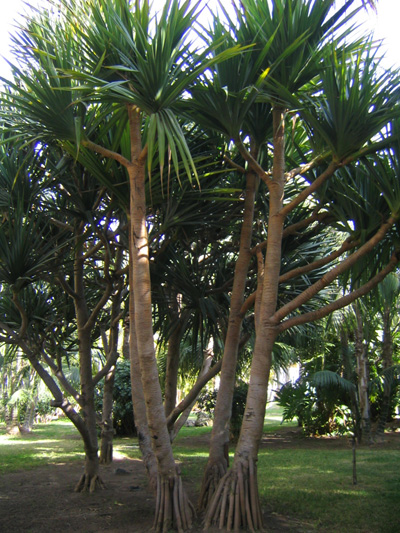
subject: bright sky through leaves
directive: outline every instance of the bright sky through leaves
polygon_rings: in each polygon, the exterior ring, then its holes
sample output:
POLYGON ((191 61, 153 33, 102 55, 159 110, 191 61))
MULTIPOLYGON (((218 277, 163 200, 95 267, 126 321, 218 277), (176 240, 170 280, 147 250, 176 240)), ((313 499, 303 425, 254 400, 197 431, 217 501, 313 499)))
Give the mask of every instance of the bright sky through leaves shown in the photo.
MULTIPOLYGON (((376 39, 385 39, 386 56, 387 66, 400 66, 400 33, 398 22, 400 19, 400 0, 378 0, 378 13, 377 15, 370 10, 367 15, 361 18, 366 19, 366 23, 370 29, 374 29, 376 39)), ((25 9, 24 4, 24 0, 0 0, 2 5, 0 21, 0 56, 0 75, 7 76, 9 72, 8 66, 3 57, 9 57, 9 33, 13 31, 13 22, 18 15, 25 9)), ((27 0, 32 6, 46 5, 46 0, 27 0)), ((204 0, 204 4, 209 8, 213 8, 213 4, 216 5, 216 0, 204 0)), ((153 5, 158 9, 164 4, 163 0, 154 0, 153 5)))

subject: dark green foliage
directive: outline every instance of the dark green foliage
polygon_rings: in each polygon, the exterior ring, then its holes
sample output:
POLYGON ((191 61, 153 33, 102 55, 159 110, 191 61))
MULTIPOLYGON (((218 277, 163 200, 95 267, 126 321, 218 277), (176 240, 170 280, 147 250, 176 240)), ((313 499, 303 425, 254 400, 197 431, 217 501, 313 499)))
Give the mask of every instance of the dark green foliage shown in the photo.
MULTIPOLYGON (((243 381, 239 381, 234 388, 232 403, 232 410, 230 426, 232 439, 237 439, 239 435, 243 416, 245 408, 248 389, 248 384, 243 381)), ((217 390, 207 391, 201 395, 198 401, 198 405, 201 410, 207 412, 212 416, 214 411, 217 395, 217 390)))
MULTIPOLYGON (((131 391, 130 372, 130 366, 128 361, 118 361, 115 373, 115 378, 113 392, 113 425, 117 435, 122 436, 132 436, 136 435, 136 430, 134 420, 131 391)), ((101 412, 104 385, 102 381, 99 385, 96 398, 96 409, 101 412)))
POLYGON ((310 379, 300 379, 295 383, 287 383, 280 389, 276 396, 277 402, 283 409, 283 420, 292 420, 297 418, 299 424, 307 435, 319 435, 345 432, 351 429, 351 414, 348 405, 350 400, 347 396, 347 392, 333 383, 327 383, 325 386, 317 385, 310 379))
POLYGON ((113 407, 113 422, 117 435, 135 435, 136 431, 134 421, 132 401, 131 391, 130 366, 128 361, 119 361, 116 369, 113 393, 114 404, 113 407))
POLYGON ((213 416, 216 401, 217 395, 217 391, 215 390, 211 390, 213 391, 207 391, 200 395, 198 399, 197 404, 200 410, 206 412, 212 416, 213 416))

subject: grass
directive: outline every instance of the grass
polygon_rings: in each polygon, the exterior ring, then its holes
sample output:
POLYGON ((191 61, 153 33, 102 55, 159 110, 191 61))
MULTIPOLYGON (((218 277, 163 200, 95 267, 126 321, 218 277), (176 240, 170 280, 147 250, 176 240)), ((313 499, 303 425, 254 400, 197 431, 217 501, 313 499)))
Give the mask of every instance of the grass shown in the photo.
POLYGON ((49 464, 65 463, 70 461, 83 460, 83 446, 75 428, 69 421, 63 420, 59 420, 46 424, 40 424, 36 425, 34 430, 31 434, 19 435, 6 435, 4 424, 0 424, 0 474, 26 469, 26 470, 49 464))
MULTIPOLYGON (((358 533, 394 533, 400 530, 400 521, 398 513, 400 506, 400 458, 399 449, 392 446, 362 447, 357 450, 357 463, 358 485, 352 485, 352 454, 350 445, 331 446, 321 440, 319 446, 308 446, 306 439, 289 448, 270 448, 263 446, 260 450, 258 468, 260 495, 263 505, 278 513, 302 522, 304 531, 323 533, 353 532, 358 533)), ((4 425, 0 425, 0 474, 23 469, 30 469, 50 463, 62 463, 70 461, 83 460, 83 447, 75 429, 65 419, 36 426, 32 436, 6 436, 4 425)), ((207 435, 212 428, 184 427, 174 445, 175 455, 182 465, 183 476, 199 489, 208 454, 207 435)), ((126 438, 115 440, 114 450, 127 457, 138 458, 140 454, 136 441, 126 438)), ((274 433, 282 427, 280 423, 281 417, 279 409, 273 406, 267 410, 265 431, 274 433)))
POLYGON ((400 506, 400 460, 398 450, 372 449, 361 448, 357 452, 357 465, 358 485, 352 485, 352 454, 350 449, 285 449, 269 451, 263 449, 260 454, 258 471, 261 497, 275 511, 282 514, 289 514, 302 520, 308 521, 313 530, 320 532, 398 532, 400 524, 398 510, 400 506))

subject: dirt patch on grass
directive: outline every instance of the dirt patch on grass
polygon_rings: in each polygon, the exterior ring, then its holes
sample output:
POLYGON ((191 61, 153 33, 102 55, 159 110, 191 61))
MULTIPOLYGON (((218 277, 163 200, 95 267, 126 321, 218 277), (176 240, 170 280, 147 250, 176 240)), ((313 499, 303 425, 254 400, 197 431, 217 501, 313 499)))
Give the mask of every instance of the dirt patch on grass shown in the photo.
MULTIPOLYGON (((137 533, 151 531, 154 514, 154 498, 148 487, 145 471, 141 462, 117 456, 111 466, 101 467, 101 476, 106 485, 105 489, 92 494, 74 492, 74 487, 82 472, 82 463, 55 464, 0 476, 0 531, 7 533, 73 533, 98 533, 102 532, 125 533, 137 533)), ((262 446, 284 448, 303 446, 307 447, 324 446, 349 446, 348 439, 317 439, 305 438, 294 428, 283 428, 278 433, 264 436, 262 446)), ((310 526, 301 522, 272 512, 267 508, 264 514, 265 522, 270 533, 311 531, 310 526)), ((196 502, 198 487, 194 480, 186 479, 185 485, 193 502, 196 502)), ((385 447, 398 446, 400 434, 396 433, 388 435, 385 447)), ((203 530, 199 516, 191 531, 198 533, 203 530)), ((208 436, 200 436, 203 442, 208 436)))

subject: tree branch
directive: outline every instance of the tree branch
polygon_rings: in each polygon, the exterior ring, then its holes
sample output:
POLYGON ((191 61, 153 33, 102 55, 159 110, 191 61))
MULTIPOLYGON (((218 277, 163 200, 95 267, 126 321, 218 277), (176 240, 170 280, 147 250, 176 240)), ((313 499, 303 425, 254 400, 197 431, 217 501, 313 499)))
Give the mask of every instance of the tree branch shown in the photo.
POLYGON ((352 241, 348 238, 342 245, 339 249, 333 252, 327 256, 311 263, 294 269, 285 273, 280 276, 279 281, 281 283, 285 282, 293 278, 322 267, 328 264, 333 261, 340 256, 345 252, 352 249, 359 244, 359 240, 355 241, 352 241))
POLYGON ((218 374, 221 368, 222 364, 222 360, 220 360, 205 374, 200 378, 196 382, 185 398, 176 406, 167 418, 167 426, 171 428, 179 416, 197 397, 199 393, 206 383, 218 374))
POLYGON ((66 293, 67 294, 74 299, 78 299, 78 294, 76 293, 65 279, 61 274, 56 274, 56 279, 66 293))
POLYGON ((132 164, 129 160, 120 154, 88 140, 83 140, 82 143, 83 146, 101 155, 106 158, 112 159, 118 162, 126 168, 132 164))
POLYGON ((400 259, 400 258, 397 252, 392 255, 392 256, 387 266, 382 271, 377 274, 369 281, 359 288, 329 304, 317 310, 299 315, 288 319, 282 322, 277 328, 280 333, 294 326, 316 321, 325 317, 331 313, 348 305, 369 292, 385 278, 388 274, 394 270, 400 259))
POLYGON ((271 319, 274 324, 277 324, 290 313, 297 309, 308 301, 340 275, 352 266, 362 257, 371 251, 383 238, 396 221, 395 217, 391 216, 386 223, 382 224, 380 228, 373 237, 372 237, 355 252, 349 256, 327 273, 319 280, 305 290, 298 296, 275 312, 271 319))
POLYGON ((326 211, 320 213, 315 211, 311 216, 296 223, 290 225, 283 229, 283 239, 290 235, 296 234, 299 230, 306 228, 314 222, 322 222, 331 215, 326 211))
POLYGON ((238 172, 242 174, 246 174, 246 169, 240 165, 231 160, 228 156, 224 155, 223 158, 226 163, 234 169, 238 171, 238 172))
POLYGON ((62 369, 57 366, 51 358, 44 350, 41 351, 43 359, 50 368, 60 384, 66 393, 69 394, 76 400, 78 404, 82 406, 81 398, 79 394, 69 381, 68 381, 63 372, 62 369))
POLYGON ((20 315, 21 319, 21 326, 18 335, 20 338, 24 337, 28 327, 28 318, 25 310, 18 298, 18 296, 17 292, 13 291, 13 293, 12 300, 20 315))
MULTIPOLYGON (((287 226, 283 231, 282 239, 286 237, 295 233, 299 230, 305 228, 311 224, 316 221, 320 222, 326 219, 330 214, 327 212, 320 213, 316 212, 308 218, 291 225, 287 226)), ((267 239, 252 248, 251 253, 252 255, 256 255, 258 251, 264 250, 267 246, 267 239)))
POLYGON ((324 157, 318 157, 310 162, 302 165, 285 173, 285 177, 286 181, 292 179, 297 176, 305 173, 315 168, 320 165, 324 161, 324 157))
POLYGON ((293 209, 299 205, 305 200, 323 184, 326 180, 332 176, 339 166, 338 163, 331 162, 325 171, 317 178, 307 187, 295 198, 287 204, 283 206, 279 214, 286 217, 293 209))
POLYGON ((242 142, 239 136, 233 140, 234 141, 240 153, 245 160, 249 163, 250 167, 255 173, 261 179, 268 185, 271 178, 269 173, 266 172, 251 154, 245 147, 242 142))

